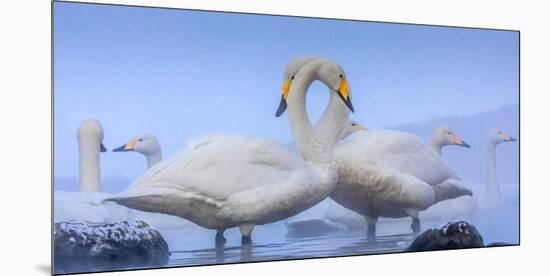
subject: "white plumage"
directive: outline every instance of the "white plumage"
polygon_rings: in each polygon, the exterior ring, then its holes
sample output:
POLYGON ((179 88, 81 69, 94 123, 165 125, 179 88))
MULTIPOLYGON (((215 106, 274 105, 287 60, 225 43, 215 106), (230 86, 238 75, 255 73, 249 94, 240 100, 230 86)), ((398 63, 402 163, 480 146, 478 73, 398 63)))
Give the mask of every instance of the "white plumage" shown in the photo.
POLYGON ((254 225, 274 222, 294 215, 314 205, 326 197, 332 191, 337 179, 336 164, 332 158, 331 152, 343 129, 349 113, 345 105, 331 106, 324 113, 331 116, 322 128, 328 131, 314 131, 305 109, 307 88, 315 79, 319 79, 332 89, 331 99, 341 97, 347 100, 350 107, 347 84, 342 69, 334 63, 320 58, 306 58, 299 61, 307 64, 295 74, 288 75, 290 64, 285 72, 285 85, 283 89, 283 98, 278 114, 282 113, 288 104, 289 123, 301 157, 284 145, 270 139, 241 136, 215 135, 199 138, 191 142, 184 150, 172 157, 154 166, 143 176, 138 179, 124 192, 108 200, 135 209, 174 215, 185 218, 205 228, 222 230, 227 228, 239 226, 243 237, 243 242, 248 242, 254 225))
POLYGON ((416 136, 401 132, 388 130, 368 130, 356 134, 338 144, 335 150, 335 156, 338 161, 339 173, 338 184, 330 197, 343 206, 357 212, 365 217, 369 225, 370 235, 374 232, 374 225, 379 217, 400 217, 411 216, 413 220, 413 231, 419 231, 418 212, 426 209, 437 202, 464 195, 471 194, 470 190, 462 185, 458 176, 441 158, 434 149, 416 136))
POLYGON ((483 206, 491 209, 496 208, 501 208, 503 205, 503 200, 500 189, 497 170, 496 166, 496 147, 500 144, 506 142, 513 142, 518 140, 514 138, 507 133, 501 130, 496 128, 492 128, 489 132, 486 143, 486 175, 487 179, 486 194, 487 206, 483 206))
POLYGON ((160 144, 155 135, 147 133, 139 135, 132 139, 127 143, 113 150, 113 152, 124 152, 133 151, 137 152, 141 154, 146 158, 147 168, 150 168, 158 163, 162 160, 162 152, 160 144))
POLYGON ((94 204, 99 200, 103 199, 110 194, 101 193, 100 160, 100 152, 106 150, 102 143, 104 135, 101 123, 95 119, 87 119, 82 121, 77 132, 77 137, 79 144, 79 178, 80 192, 54 191, 54 222, 82 222, 90 224, 100 224, 111 223, 134 218, 133 212, 129 209, 109 202, 102 204, 94 204))
POLYGON ((470 145, 469 145, 461 139, 459 135, 454 132, 454 131, 447 127, 438 127, 434 132, 432 136, 432 145, 435 150, 441 155, 443 146, 455 145, 470 148, 470 145))

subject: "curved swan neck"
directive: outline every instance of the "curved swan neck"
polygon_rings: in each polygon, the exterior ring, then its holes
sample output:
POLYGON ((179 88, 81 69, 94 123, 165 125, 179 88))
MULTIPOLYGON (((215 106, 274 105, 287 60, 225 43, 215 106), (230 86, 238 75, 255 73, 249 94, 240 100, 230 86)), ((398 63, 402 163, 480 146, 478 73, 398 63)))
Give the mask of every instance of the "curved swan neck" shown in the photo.
POLYGON ((159 150, 152 153, 148 154, 145 155, 145 156, 147 164, 147 168, 150 168, 158 163, 162 161, 162 152, 159 150))
POLYGON ((441 143, 435 138, 437 137, 432 137, 432 146, 435 151, 440 155, 442 154, 442 147, 443 147, 441 143))
POLYGON ((322 62, 317 62, 313 61, 301 69, 293 83, 288 98, 288 115, 290 127, 295 141, 300 153, 304 160, 323 163, 332 161, 332 149, 337 142, 348 120, 348 112, 347 107, 342 104, 338 104, 339 99, 335 99, 336 93, 331 92, 331 101, 325 110, 318 125, 318 129, 314 129, 308 116, 306 105, 306 99, 308 88, 315 79, 319 79, 317 71, 320 67, 322 62))
POLYGON ((336 92, 329 89, 330 97, 329 103, 325 111, 320 118, 315 127, 316 136, 320 138, 321 143, 325 145, 326 149, 331 150, 340 140, 343 132, 348 121, 349 114, 349 110, 338 96, 336 92))
POLYGON ((312 74, 303 74, 304 78, 299 78, 294 81, 288 99, 288 117, 290 128, 298 149, 302 157, 306 160, 314 159, 312 148, 315 139, 311 122, 307 113, 306 100, 307 90, 313 81, 314 79, 312 74))
POLYGON ((97 140, 91 138, 81 137, 78 142, 79 142, 79 186, 81 192, 101 192, 101 178, 99 161, 100 155, 100 142, 96 141, 97 140))

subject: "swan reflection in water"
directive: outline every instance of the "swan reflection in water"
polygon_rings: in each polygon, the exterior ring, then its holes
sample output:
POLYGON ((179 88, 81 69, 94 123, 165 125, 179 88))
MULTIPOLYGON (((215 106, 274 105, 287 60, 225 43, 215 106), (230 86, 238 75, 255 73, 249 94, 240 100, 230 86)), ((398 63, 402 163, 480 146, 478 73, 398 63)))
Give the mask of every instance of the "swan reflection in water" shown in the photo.
POLYGON ((363 232, 359 233, 306 238, 289 238, 284 242, 280 243, 264 244, 255 243, 236 246, 227 246, 219 245, 214 248, 192 250, 172 251, 173 257, 167 266, 184 266, 214 264, 252 262, 277 260, 298 259, 337 256, 347 256, 399 252, 403 251, 404 247, 412 241, 413 235, 409 234, 403 235, 398 235, 380 236, 374 239, 365 237, 363 232))

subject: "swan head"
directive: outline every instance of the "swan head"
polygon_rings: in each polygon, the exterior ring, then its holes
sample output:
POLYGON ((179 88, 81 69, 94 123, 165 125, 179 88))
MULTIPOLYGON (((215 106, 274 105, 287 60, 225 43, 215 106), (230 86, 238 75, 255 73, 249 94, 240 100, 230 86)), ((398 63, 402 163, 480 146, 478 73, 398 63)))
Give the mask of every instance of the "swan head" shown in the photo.
POLYGON ((77 138, 80 143, 84 142, 98 144, 101 152, 106 152, 107 150, 103 144, 104 132, 101 123, 96 119, 86 119, 81 122, 78 128, 77 133, 77 138))
POLYGON ((283 78, 282 95, 280 104, 275 115, 278 117, 282 115, 286 109, 289 96, 294 78, 301 72, 306 71, 310 74, 313 74, 313 78, 319 80, 329 87, 331 91, 336 92, 352 113, 354 110, 351 100, 351 91, 344 71, 339 65, 332 61, 317 57, 304 57, 300 58, 294 59, 287 65, 283 78))
POLYGON ((157 139, 154 135, 150 134, 143 134, 135 137, 129 141, 125 144, 117 148, 113 149, 113 152, 119 152, 134 151, 146 155, 154 154, 160 151, 160 145, 157 139))
POLYGON ((349 119, 340 137, 340 140, 344 139, 350 135, 356 132, 364 130, 368 130, 358 122, 352 119, 349 119))
POLYGON ((459 135, 449 128, 447 127, 440 127, 434 131, 433 138, 432 136, 433 141, 442 146, 451 145, 455 145, 470 148, 471 146, 464 141, 459 135))
POLYGON ((517 141, 517 139, 512 137, 507 133, 497 128, 494 128, 490 130, 488 137, 488 142, 489 142, 495 145, 505 142, 512 142, 517 141))

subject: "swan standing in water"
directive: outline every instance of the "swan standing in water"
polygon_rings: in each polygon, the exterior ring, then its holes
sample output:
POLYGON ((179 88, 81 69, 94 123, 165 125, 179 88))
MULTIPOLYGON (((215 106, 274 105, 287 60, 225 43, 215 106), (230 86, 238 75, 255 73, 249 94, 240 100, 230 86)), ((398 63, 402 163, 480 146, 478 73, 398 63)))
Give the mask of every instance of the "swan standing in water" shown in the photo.
POLYGON ((330 197, 341 205, 362 215, 366 221, 368 226, 367 235, 374 238, 376 229, 375 225, 379 217, 387 217, 396 218, 410 216, 413 220, 411 227, 414 233, 418 233, 420 229, 419 212, 424 210, 438 202, 466 195, 472 195, 471 191, 460 183, 460 179, 456 174, 443 160, 432 147, 416 136, 402 132, 386 130, 371 130, 353 136, 338 144, 334 153, 338 161, 339 173, 338 184, 332 193, 330 197))
POLYGON ((328 196, 336 184, 338 177, 336 163, 332 157, 332 150, 339 138, 348 119, 349 109, 353 111, 351 103, 351 94, 343 70, 336 63, 320 58, 313 58, 294 76, 284 82, 282 99, 276 115, 280 116, 287 108, 290 127, 301 157, 284 145, 269 139, 241 136, 230 136, 214 135, 198 139, 188 145, 183 151, 171 158, 160 163, 134 182, 127 190, 119 195, 105 200, 140 210, 175 215, 189 220, 203 227, 216 230, 239 227, 242 235, 242 243, 250 243, 252 231, 255 225, 271 223, 290 217, 316 204, 328 196), (341 99, 346 105, 329 105, 322 116, 323 121, 314 129, 309 119, 306 109, 306 93, 313 80, 320 80, 331 89, 331 99, 341 99))
POLYGON ((432 146, 440 156, 442 153, 442 147, 449 145, 455 145, 470 148, 470 145, 465 142, 453 131, 447 127, 440 127, 435 130, 432 136, 432 146))
POLYGON ((487 191, 486 191, 488 203, 490 208, 500 208, 503 203, 502 196, 500 190, 498 177, 496 165, 496 146, 504 142, 513 142, 517 140, 505 132, 499 129, 494 128, 490 130, 487 138, 486 147, 486 163, 487 185, 487 191))
POLYGON ((101 193, 100 152, 106 152, 106 148, 103 146, 102 141, 104 136, 103 129, 100 122, 95 119, 87 119, 82 121, 78 129, 77 134, 79 149, 79 180, 80 192, 55 191, 54 196, 54 222, 84 222, 90 224, 98 224, 113 223, 133 217, 132 211, 126 208, 111 203, 107 203, 99 205, 94 204, 94 201, 104 198, 110 194, 101 193))
POLYGON ((150 168, 158 163, 162 161, 162 154, 161 147, 157 139, 154 135, 150 134, 144 134, 138 136, 131 140, 127 143, 117 148, 113 149, 113 152, 121 152, 134 151, 142 154, 145 156, 147 164, 147 168, 150 168))
MULTIPOLYGON (((477 202, 472 198, 465 197, 461 197, 456 199, 448 201, 438 202, 423 212, 423 217, 459 217, 474 210, 477 202)), ((356 229, 362 227, 364 220, 356 214, 338 204, 332 204, 325 215, 327 219, 344 224, 352 229, 356 229)), ((434 150, 436 150, 440 156, 441 154, 441 150, 443 146, 452 145, 456 145, 470 148, 470 146, 465 142, 453 131, 446 127, 440 127, 433 132, 431 144, 434 150)), ((429 179, 422 177, 420 173, 409 169, 408 171, 414 176, 429 181, 429 179)), ((365 128, 358 129, 348 128, 345 129, 352 132, 347 135, 365 128)), ((395 168, 399 170, 399 169, 404 166, 400 165, 395 168)), ((451 174, 450 177, 459 179, 451 174)), ((394 141, 399 142, 400 138, 394 141)), ((375 229, 372 225, 370 229, 375 229)), ((416 141, 418 144, 420 141, 416 141)), ((472 194, 465 191, 468 194, 472 194)), ((388 158, 389 156, 383 157, 388 158)))

